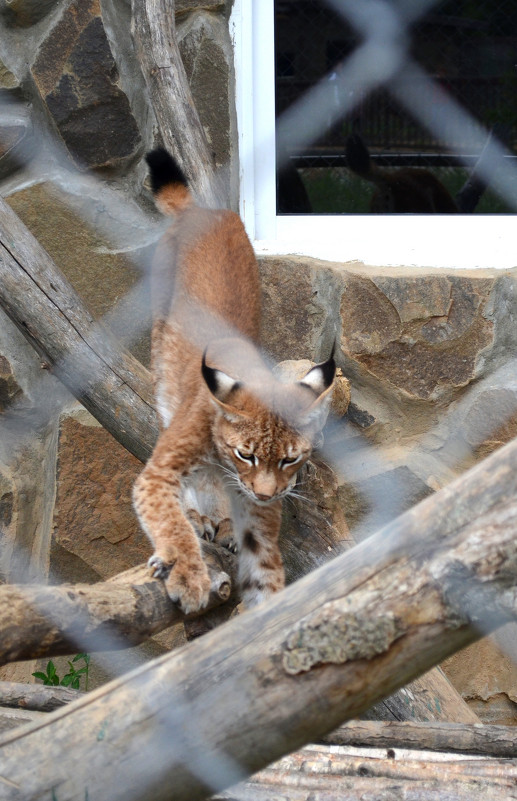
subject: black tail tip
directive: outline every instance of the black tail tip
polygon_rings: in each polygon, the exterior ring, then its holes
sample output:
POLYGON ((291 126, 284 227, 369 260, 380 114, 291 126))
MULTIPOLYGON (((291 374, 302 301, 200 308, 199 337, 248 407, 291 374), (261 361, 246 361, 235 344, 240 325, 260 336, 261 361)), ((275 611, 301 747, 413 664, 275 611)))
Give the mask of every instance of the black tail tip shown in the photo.
POLYGON ((188 186, 188 181, 183 171, 175 160, 165 148, 159 147, 146 154, 145 159, 149 167, 152 192, 156 194, 165 186, 175 183, 179 183, 185 186, 188 186))

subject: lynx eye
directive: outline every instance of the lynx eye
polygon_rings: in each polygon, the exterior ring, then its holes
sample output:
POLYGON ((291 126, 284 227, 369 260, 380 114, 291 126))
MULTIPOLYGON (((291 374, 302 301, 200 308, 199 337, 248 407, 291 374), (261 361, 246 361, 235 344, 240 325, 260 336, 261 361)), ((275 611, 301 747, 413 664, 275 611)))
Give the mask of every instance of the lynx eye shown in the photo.
POLYGON ((242 451, 237 448, 234 448, 233 451, 236 457, 240 460, 246 463, 253 465, 257 465, 257 457, 251 452, 242 451))
POLYGON ((293 457, 285 457, 279 461, 279 467, 282 469, 288 466, 294 465, 300 461, 302 457, 302 454, 297 455, 299 456, 293 457))

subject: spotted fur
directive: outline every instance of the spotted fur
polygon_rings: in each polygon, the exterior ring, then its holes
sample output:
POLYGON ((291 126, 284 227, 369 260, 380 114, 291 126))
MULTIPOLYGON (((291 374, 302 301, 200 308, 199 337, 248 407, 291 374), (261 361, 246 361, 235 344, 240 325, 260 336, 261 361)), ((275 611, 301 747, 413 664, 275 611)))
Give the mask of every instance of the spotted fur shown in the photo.
POLYGON ((313 368, 301 381, 285 385, 273 375, 258 351, 260 319, 260 287, 256 258, 239 216, 227 210, 206 210, 195 205, 182 172, 166 152, 160 149, 148 157, 157 206, 174 219, 158 246, 153 266, 153 307, 152 365, 157 405, 163 427, 151 458, 134 485, 134 506, 143 527, 155 549, 149 563, 155 574, 164 578, 169 595, 188 613, 207 604, 211 582, 201 554, 199 537, 218 540, 239 553, 239 581, 244 602, 250 607, 284 586, 284 572, 278 546, 282 499, 293 489, 298 469, 304 464, 325 421, 335 369, 333 358, 313 368))

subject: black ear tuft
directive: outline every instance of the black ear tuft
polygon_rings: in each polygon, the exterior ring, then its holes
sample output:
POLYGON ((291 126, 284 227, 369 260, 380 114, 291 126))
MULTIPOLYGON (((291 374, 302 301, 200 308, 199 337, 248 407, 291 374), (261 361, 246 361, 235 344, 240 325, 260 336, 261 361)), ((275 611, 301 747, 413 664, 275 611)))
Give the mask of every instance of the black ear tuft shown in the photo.
POLYGON ((232 392, 241 386, 240 382, 234 379, 222 371, 208 366, 206 362, 206 350, 203 355, 201 369, 203 377, 208 388, 213 397, 221 403, 225 402, 232 392))
POLYGON ((218 391, 217 370, 208 366, 206 362, 206 350, 203 354, 202 361, 201 371, 206 384, 212 395, 216 396, 218 391))
POLYGON ((336 366, 334 356, 335 346, 334 344, 329 359, 325 362, 317 364, 301 379, 300 384, 308 387, 314 391, 317 395, 321 395, 327 391, 334 381, 336 370, 336 366))
POLYGON ((162 147, 158 147, 147 154, 145 158, 150 170, 150 174, 151 186, 153 194, 157 194, 163 187, 175 183, 179 183, 188 187, 188 181, 183 171, 174 158, 162 147))

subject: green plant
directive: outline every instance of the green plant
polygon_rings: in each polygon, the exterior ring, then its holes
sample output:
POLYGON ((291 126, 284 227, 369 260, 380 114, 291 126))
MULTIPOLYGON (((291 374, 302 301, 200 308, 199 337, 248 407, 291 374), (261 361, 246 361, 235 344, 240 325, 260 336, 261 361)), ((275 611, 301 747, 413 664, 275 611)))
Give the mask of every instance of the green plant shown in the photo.
POLYGON ((54 664, 51 659, 47 664, 45 672, 37 671, 31 674, 36 678, 41 680, 45 685, 52 686, 68 686, 74 689, 80 689, 81 678, 84 676, 85 682, 85 690, 88 691, 88 681, 89 673, 90 655, 85 653, 78 653, 73 659, 68 661, 69 668, 69 672, 64 675, 61 680, 54 664), (81 660, 85 663, 81 667, 77 668, 75 664, 81 660))

